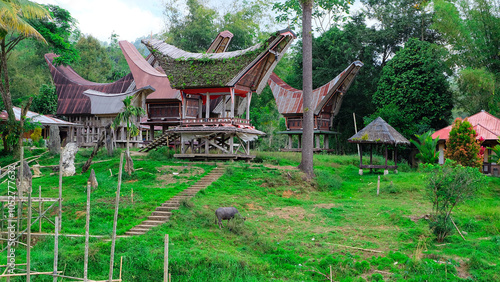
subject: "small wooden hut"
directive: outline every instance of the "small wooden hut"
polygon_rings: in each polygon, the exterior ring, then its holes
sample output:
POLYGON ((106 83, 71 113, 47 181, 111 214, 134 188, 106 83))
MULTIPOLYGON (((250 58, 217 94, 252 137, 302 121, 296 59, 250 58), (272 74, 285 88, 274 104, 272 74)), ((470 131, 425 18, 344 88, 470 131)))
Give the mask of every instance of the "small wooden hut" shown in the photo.
POLYGON ((394 151, 394 165, 388 165, 388 146, 409 145, 409 141, 391 126, 380 117, 378 117, 355 135, 348 139, 349 142, 360 144, 360 167, 359 174, 362 175, 364 168, 369 168, 371 172, 375 167, 376 169, 383 168, 384 170, 384 175, 388 173, 388 169, 394 169, 397 174, 397 147, 394 151), (384 156, 385 160, 385 164, 381 165, 373 165, 373 145, 380 145, 384 145, 385 149, 384 156), (363 158, 363 144, 368 144, 370 148, 370 164, 364 165, 362 160, 363 158))

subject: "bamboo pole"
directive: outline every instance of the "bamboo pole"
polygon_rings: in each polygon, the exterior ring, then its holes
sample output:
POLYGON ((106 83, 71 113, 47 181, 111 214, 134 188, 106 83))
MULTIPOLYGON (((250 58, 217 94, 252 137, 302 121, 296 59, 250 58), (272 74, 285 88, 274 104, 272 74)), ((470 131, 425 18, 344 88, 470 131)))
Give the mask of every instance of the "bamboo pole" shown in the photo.
MULTIPOLYGON (((42 208, 41 193, 41 185, 39 185, 39 200, 38 215, 40 216, 42 212, 42 208)), ((39 223, 39 233, 41 233, 42 227, 42 218, 40 218, 39 223)))
POLYGON ((63 155, 61 151, 60 155, 59 170, 59 209, 58 213, 59 219, 59 230, 61 230, 62 226, 62 159, 63 155))
POLYGON ((89 180, 87 183, 87 193, 86 214, 86 219, 85 244, 84 265, 84 281, 88 281, 88 263, 89 243, 89 231, 90 211, 90 198, 91 184, 89 180))
POLYGON ((123 256, 121 256, 120 261, 120 266, 119 279, 121 282, 122 278, 122 270, 123 260, 123 256))
MULTIPOLYGON (((24 148, 21 143, 20 153, 20 157, 19 178, 19 186, 17 190, 17 192, 19 199, 20 199, 22 195, 20 189, 22 187, 23 183, 23 179, 22 174, 23 176, 23 171, 24 165, 23 167, 24 155, 24 148)), ((17 228, 16 237, 19 238, 19 234, 21 230, 21 226, 22 208, 22 201, 18 201, 17 225, 17 228)), ((21 240, 17 239, 16 246, 18 241, 20 241, 21 240)), ((22 140, 22 135, 21 138, 22 140)))
POLYGON ((452 223, 460 235, 464 241, 466 240, 457 226, 451 217, 451 216, 449 217, 452 223))
POLYGON ((27 273, 27 277, 26 281, 29 282, 31 281, 30 261, 31 245, 31 218, 32 214, 31 203, 31 193, 32 192, 28 191, 28 206, 27 225, 27 251, 26 258, 27 264, 26 268, 27 273))
POLYGON ((333 276, 332 267, 330 264, 330 282, 333 282, 333 276))
POLYGON ((113 227, 112 240, 111 249, 110 260, 109 281, 111 282, 112 280, 113 272, 114 254, 115 250, 116 234, 117 223, 119 204, 120 196, 121 180, 122 176, 123 158, 124 156, 123 151, 120 156, 120 163, 118 179, 118 183, 116 195, 115 205, 115 209, 113 227))
MULTIPOLYGON (((358 133, 357 129, 356 118, 355 114, 353 111, 353 115, 354 123, 355 131, 356 135, 358 133)), ((358 142, 357 145, 358 155, 360 158, 360 146, 358 142)))
POLYGON ((164 282, 168 282, 170 279, 169 280, 168 263, 168 251, 169 235, 167 234, 165 234, 164 241, 164 282))
POLYGON ((55 220, 55 226, 54 245, 54 253, 53 272, 54 276, 53 277, 53 282, 57 282, 57 277, 54 275, 57 275, 58 261, 58 248, 59 230, 59 217, 56 217, 55 220))

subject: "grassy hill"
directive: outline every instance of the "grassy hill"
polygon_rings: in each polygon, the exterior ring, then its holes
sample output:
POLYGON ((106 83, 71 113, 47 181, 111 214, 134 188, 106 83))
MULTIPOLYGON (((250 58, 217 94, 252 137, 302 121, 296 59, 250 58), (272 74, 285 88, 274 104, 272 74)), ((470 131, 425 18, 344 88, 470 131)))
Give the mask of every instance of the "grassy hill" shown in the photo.
MULTIPOLYGON (((500 281, 500 179, 491 177, 476 199, 456 208, 452 216, 460 229, 466 232, 466 242, 457 234, 452 235, 443 243, 436 243, 423 216, 430 213, 431 205, 425 194, 426 175, 403 165, 398 173, 383 176, 381 171, 358 176, 358 156, 315 155, 315 166, 317 178, 314 183, 305 182, 301 173, 295 169, 301 159, 297 153, 259 153, 255 163, 187 163, 171 160, 167 151, 156 151, 147 156, 134 156, 136 172, 130 177, 125 175, 122 183, 118 229, 119 235, 141 222, 156 207, 198 180, 216 166, 224 165, 226 172, 221 178, 175 211, 169 222, 154 229, 145 235, 119 239, 116 246, 115 271, 117 278, 120 259, 123 255, 123 281, 161 281, 163 276, 163 237, 169 233, 170 243, 169 263, 173 281, 326 281, 331 269, 334 281, 457 281, 469 279, 476 281, 500 281), (235 206, 247 220, 230 222, 230 228, 219 229, 215 222, 214 210, 224 206, 235 206), (381 176, 381 194, 376 196, 377 176, 381 176)), ((93 166, 100 186, 91 195, 90 234, 110 236, 112 229, 119 154, 110 160, 103 154, 99 154, 93 166)), ((87 172, 63 179, 63 234, 84 234, 87 172)), ((62 237, 59 243, 60 254, 59 267, 66 275, 83 277, 84 237, 62 237)), ((101 238, 91 238, 89 274, 90 279, 106 279, 108 275, 110 242, 101 238)), ((53 239, 49 237, 37 237, 36 245, 32 250, 32 268, 38 271, 52 271, 53 253, 53 239)), ((57 197, 58 175, 50 175, 51 168, 43 168, 43 177, 33 180, 34 196, 38 196, 38 187, 42 186, 43 197, 57 197)), ((77 173, 90 153, 82 149, 77 155, 77 173)), ((45 156, 38 161, 43 166, 58 164, 58 157, 45 156)), ((17 251, 17 264, 23 261, 25 251, 20 247, 17 251)), ((43 232, 53 232, 53 225, 43 222, 43 232)), ((32 281, 52 281, 51 277, 38 276, 32 281)), ((2 158, 0 164, 4 166, 13 160, 2 158)), ((0 185, 2 195, 6 194, 6 183, 0 185)), ((38 231, 38 225, 31 230, 38 231)))

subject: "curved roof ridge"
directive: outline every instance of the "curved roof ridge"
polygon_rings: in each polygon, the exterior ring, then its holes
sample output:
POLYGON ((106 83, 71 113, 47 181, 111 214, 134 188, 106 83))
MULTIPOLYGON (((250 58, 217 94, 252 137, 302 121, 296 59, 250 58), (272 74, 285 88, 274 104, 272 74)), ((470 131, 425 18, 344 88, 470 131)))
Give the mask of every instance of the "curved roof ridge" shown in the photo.
POLYGON ((166 74, 160 72, 156 69, 145 59, 143 57, 135 47, 136 46, 125 40, 118 42, 126 59, 129 64, 133 64, 149 75, 167 78, 166 74))

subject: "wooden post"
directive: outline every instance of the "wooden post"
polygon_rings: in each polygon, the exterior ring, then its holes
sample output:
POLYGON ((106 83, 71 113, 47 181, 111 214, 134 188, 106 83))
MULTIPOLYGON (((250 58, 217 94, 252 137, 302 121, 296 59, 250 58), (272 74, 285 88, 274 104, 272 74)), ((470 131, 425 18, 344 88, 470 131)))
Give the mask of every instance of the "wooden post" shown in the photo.
POLYGON ((235 116, 234 107, 235 109, 235 103, 234 88, 230 88, 231 102, 231 118, 234 118, 235 116))
POLYGON ((84 265, 84 278, 83 276, 84 281, 88 281, 88 263, 89 243, 89 231, 90 211, 90 198, 91 184, 90 179, 87 183, 87 194, 86 213, 86 217, 85 244, 84 265))
POLYGON ((210 118, 210 93, 207 92, 206 95, 206 117, 207 119, 210 118))
MULTIPOLYGON (((22 229, 21 228, 22 208, 23 202, 20 200, 22 195, 20 188, 22 187, 23 183, 23 172, 24 164, 23 166, 24 158, 24 148, 21 144, 20 153, 20 159, 19 176, 18 174, 19 180, 19 186, 17 190, 18 199, 19 199, 18 205, 17 222, 17 228, 16 237, 18 242, 20 241, 19 236, 18 236, 22 229)), ((17 243, 16 241, 16 245, 18 245, 17 243)))
MULTIPOLYGON (((54 255, 53 270, 53 274, 56 275, 57 275, 58 262, 58 246, 59 228, 59 217, 56 216, 55 221, 55 227, 54 246, 54 255)), ((57 282, 57 277, 55 276, 53 276, 53 282, 57 282)))
POLYGON ((27 249, 26 260, 27 266, 26 264, 27 278, 27 282, 31 281, 30 261, 31 245, 31 220, 32 212, 31 205, 32 201, 31 197, 31 193, 28 189, 28 205, 27 226, 27 249))
POLYGON ((41 233, 42 227, 42 217, 39 215, 41 215, 42 211, 42 207, 41 194, 41 186, 39 186, 39 200, 38 215, 40 216, 39 220, 39 233, 41 233))
POLYGON ((169 280, 168 263, 168 251, 169 235, 167 234, 165 234, 164 241, 164 282, 166 282, 169 280))
POLYGON ((222 116, 224 119, 227 115, 226 106, 227 98, 226 100, 227 96, 222 96, 222 103, 223 101, 222 108, 222 116))
MULTIPOLYGON (((357 130, 356 117, 354 111, 353 114, 354 124, 355 130, 356 135, 358 131, 357 130)), ((358 142, 357 147, 358 151, 358 155, 361 155, 360 146, 358 142)))
POLYGON ((332 267, 330 264, 330 282, 333 282, 333 276, 332 267))
POLYGON ((59 204, 59 208, 58 212, 59 220, 59 230, 61 230, 62 226, 62 151, 60 154, 59 173, 59 200, 58 198, 59 204))
POLYGON ((246 119, 249 120, 250 120, 250 107, 252 95, 252 93, 250 90, 247 95, 247 104, 246 119))
POLYGON ((378 176, 377 189, 377 197, 379 195, 380 187, 380 175, 378 176))
POLYGON ((133 192, 133 188, 131 188, 131 201, 133 205, 134 201, 134 197, 132 196, 134 196, 133 192))
POLYGON ((292 149, 293 145, 293 136, 294 135, 290 134, 288 136, 288 149, 292 149))
POLYGON ((116 195, 115 205, 115 209, 113 227, 112 240, 110 258, 109 280, 109 282, 112 282, 113 270, 114 257, 116 238, 116 233, 117 223, 119 204, 120 196, 121 180, 122 176, 123 158, 124 155, 122 151, 120 158, 120 163, 118 179, 118 183, 116 195))
MULTIPOLYGON (((373 148, 373 144, 370 144, 370 165, 373 165, 373 152, 372 154, 373 148)), ((372 167, 371 169, 370 167, 370 173, 374 172, 373 171, 372 167)))
POLYGON ((119 278, 120 282, 122 281, 122 270, 123 260, 123 256, 121 256, 120 261, 120 265, 119 278))
POLYGON ((198 105, 198 117, 199 119, 203 118, 202 112, 203 106, 201 96, 199 96, 198 105))
POLYGON ((232 134, 229 134, 229 153, 232 154, 234 153, 234 138, 232 134))

